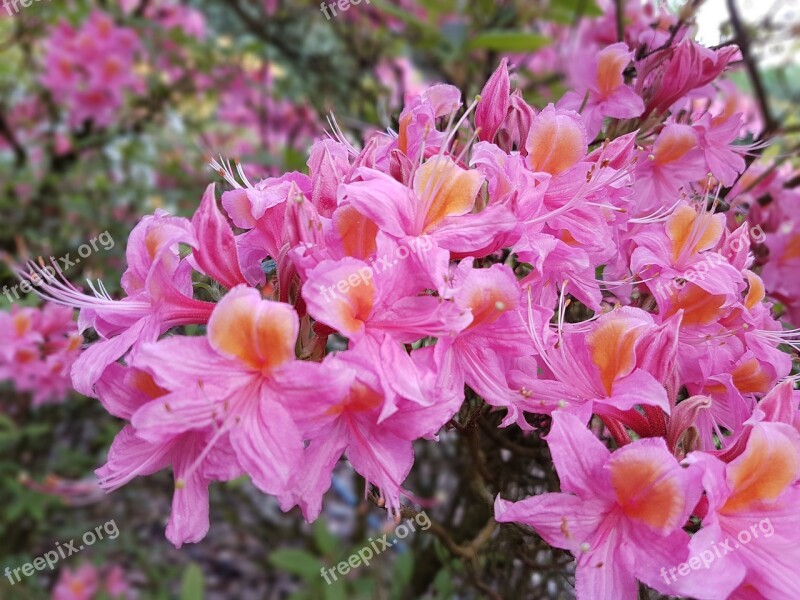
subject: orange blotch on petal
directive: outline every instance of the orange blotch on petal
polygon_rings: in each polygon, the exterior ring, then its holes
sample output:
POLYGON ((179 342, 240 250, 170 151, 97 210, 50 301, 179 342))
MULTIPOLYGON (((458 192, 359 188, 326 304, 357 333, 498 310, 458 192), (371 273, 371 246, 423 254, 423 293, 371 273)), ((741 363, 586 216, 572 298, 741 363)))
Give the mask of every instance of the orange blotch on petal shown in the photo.
POLYGON ((608 319, 587 336, 587 345, 590 351, 591 360, 599 369, 602 383, 607 394, 611 395, 614 382, 620 377, 627 375, 632 371, 635 364, 635 346, 638 339, 638 330, 632 327, 630 322, 624 319, 608 319))
POLYGON ((579 162, 586 155, 587 143, 585 130, 578 120, 567 114, 558 114, 554 111, 545 110, 536 117, 532 124, 526 145, 529 164, 533 171, 546 172, 555 175, 565 172, 579 162))
POLYGON ((517 298, 509 295, 499 288, 488 288, 486 289, 477 289, 472 292, 467 302, 472 312, 473 319, 467 329, 473 328, 479 325, 484 325, 493 323, 506 311, 516 308, 517 302, 517 298))
POLYGON ((346 255, 361 259, 368 258, 375 253, 377 246, 376 239, 379 227, 370 219, 362 215, 353 206, 345 205, 336 210, 334 214, 334 224, 343 244, 346 255))
POLYGON ((733 383, 739 391, 743 393, 764 392, 768 391, 771 386, 772 378, 764 371, 756 358, 751 358, 736 366, 732 372, 733 383))
POLYGON ((169 392, 158 385, 150 374, 140 370, 132 369, 129 376, 130 377, 129 381, 132 387, 146 396, 153 399, 166 395, 169 392))
POLYGON ((645 523, 658 530, 672 530, 680 525, 679 520, 684 508, 684 494, 678 479, 678 472, 670 465, 665 465, 663 456, 655 456, 648 453, 641 455, 628 453, 614 453, 610 460, 611 482, 619 504, 626 516, 645 523))
POLYGON ((629 60, 627 54, 616 51, 601 51, 598 57, 597 81, 600 92, 606 96, 618 88, 623 84, 623 72, 629 60))
POLYGON ((668 220, 666 226, 667 235, 672 242, 673 260, 678 260, 686 251, 691 255, 712 248, 720 239, 724 227, 722 222, 710 214, 699 215, 692 207, 685 205, 678 208, 668 220))
POLYGON ((412 114, 410 113, 400 117, 399 123, 398 142, 398 149, 405 154, 408 155, 408 128, 412 120, 412 114))
POLYGON ((351 387, 349 394, 345 400, 330 407, 325 414, 330 415, 339 415, 345 412, 363 412, 375 409, 383 403, 383 396, 371 388, 360 382, 356 381, 351 387))
POLYGON ((276 315, 270 312, 266 313, 261 311, 256 320, 254 329, 255 345, 261 358, 262 368, 269 370, 295 358, 295 344, 297 337, 297 333, 291 320, 276 318, 276 315))
POLYGON ((464 215, 472 210, 477 195, 485 177, 478 170, 464 170, 449 158, 438 157, 428 161, 418 169, 414 183, 415 192, 427 208, 424 226, 426 231, 437 224, 446 217, 464 215))
POLYGON ((14 359, 14 361, 20 364, 25 364, 30 363, 39 358, 37 353, 31 350, 25 349, 21 349, 16 352, 14 359))
POLYGON ((148 255, 151 260, 155 259, 162 242, 161 236, 158 234, 162 233, 162 229, 158 227, 153 227, 148 230, 145 236, 145 245, 148 255))
POLYGON ((768 431, 761 427, 753 427, 745 452, 728 465, 727 476, 732 493, 720 511, 729 514, 755 508, 761 503, 776 500, 800 475, 800 457, 794 443, 785 435, 774 430, 768 431))
POLYGON ((351 334, 360 331, 369 318, 373 308, 376 292, 373 281, 364 279, 359 276, 358 283, 354 285, 349 285, 347 291, 336 298, 338 314, 342 321, 341 332, 351 334))
POLYGON ((763 282, 759 276, 749 270, 744 272, 748 281, 749 287, 744 303, 747 309, 752 309, 764 299, 765 295, 765 288, 763 282))
POLYGON ((659 165, 669 164, 680 159, 688 152, 698 146, 697 135, 690 126, 682 125, 673 125, 665 127, 652 147, 655 158, 655 163, 659 165))
POLYGON ((69 583, 69 590, 74 594, 80 597, 85 595, 87 591, 87 588, 83 582, 79 580, 74 580, 69 583))
POLYGON ((16 335, 20 337, 24 335, 30 331, 32 326, 32 322, 30 318, 27 314, 23 313, 19 313, 14 315, 12 319, 13 324, 16 335))
POLYGON ((681 325, 703 325, 712 323, 721 317, 721 310, 725 302, 725 297, 721 295, 713 295, 698 286, 687 282, 674 297, 674 302, 664 317, 669 317, 684 309, 681 325))
POLYGON ((291 308, 283 304, 261 299, 254 289, 252 293, 231 293, 218 304, 210 320, 208 332, 210 342, 216 350, 231 357, 235 357, 251 369, 266 372, 294 358, 295 354, 294 349, 298 331, 296 316, 291 308))
POLYGON ((80 334, 74 334, 69 337, 67 345, 67 351, 74 351, 78 349, 81 345, 83 341, 83 336, 80 334))
POLYGON ((781 264, 794 259, 800 258, 800 234, 791 237, 785 248, 783 253, 778 262, 781 264))

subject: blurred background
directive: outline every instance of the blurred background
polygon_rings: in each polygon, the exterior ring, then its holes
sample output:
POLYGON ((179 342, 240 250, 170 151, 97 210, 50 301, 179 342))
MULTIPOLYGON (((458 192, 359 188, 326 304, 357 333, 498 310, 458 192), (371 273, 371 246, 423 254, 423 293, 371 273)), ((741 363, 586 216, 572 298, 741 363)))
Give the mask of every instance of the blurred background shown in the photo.
MULTIPOLYGON (((356 143, 375 130, 395 128, 403 101, 433 82, 456 84, 468 98, 478 93, 503 56, 509 59, 525 99, 538 109, 564 95, 569 58, 565 41, 587 33, 616 42, 611 1, 587 0, 366 0, 339 5, 299 0, 121 0, 117 1, 7 0, 0 3, 0 255, 16 261, 55 257, 71 282, 101 279, 112 296, 118 291, 127 236, 140 217, 159 209, 190 216, 208 183, 222 180, 207 164, 218 156, 239 161, 251 180, 304 168, 311 143, 337 128, 356 143)), ((479 557, 463 550, 463 542, 477 538, 492 509, 484 503, 484 479, 515 472, 531 487, 555 486, 544 443, 511 431, 506 441, 519 446, 510 464, 497 441, 444 431, 439 444, 422 444, 407 487, 418 492, 435 527, 417 529, 371 562, 328 586, 319 569, 333 566, 395 527, 363 494, 364 484, 342 464, 320 520, 307 526, 296 509, 283 515, 274 499, 256 491, 246 478, 211 487, 211 532, 201 543, 176 549, 163 537, 173 486, 169 472, 137 480, 108 496, 97 488, 94 475, 120 425, 93 400, 70 393, 67 373, 79 345, 69 311, 37 314, 40 339, 35 352, 4 358, 2 336, 21 326, 9 310, 38 306, 36 295, 23 291, 5 261, 0 266, 0 397, 0 569, 16 568, 105 524, 104 539, 15 584, 0 576, 0 600, 55 598, 236 599, 572 598, 571 557, 514 528, 501 541, 488 540, 479 557)), ((748 61, 738 60, 718 98, 783 136, 764 152, 780 161, 797 154, 800 90, 800 7, 793 1, 697 0, 665 6, 712 48, 739 39, 729 12, 733 4, 750 47, 748 61)), ((459 420, 471 418, 469 402, 459 420)))

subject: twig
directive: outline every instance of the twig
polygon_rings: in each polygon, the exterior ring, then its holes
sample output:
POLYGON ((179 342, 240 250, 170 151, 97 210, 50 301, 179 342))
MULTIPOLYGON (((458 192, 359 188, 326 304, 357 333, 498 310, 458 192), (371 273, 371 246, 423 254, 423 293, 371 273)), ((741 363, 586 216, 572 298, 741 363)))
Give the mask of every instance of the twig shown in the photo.
POLYGON ((617 38, 618 42, 622 42, 624 39, 624 4, 623 0, 615 0, 615 10, 617 33, 617 38))
MULTIPOLYGON (((487 585, 479 579, 478 575, 480 568, 478 557, 480 549, 491 537, 498 525, 494 517, 490 517, 478 534, 469 542, 465 544, 458 544, 441 525, 429 519, 430 525, 429 529, 440 541, 451 554, 468 562, 471 570, 470 578, 474 586, 482 591, 493 600, 502 600, 502 598, 487 585)), ((408 506, 402 506, 400 512, 401 518, 415 518, 420 512, 408 506)), ((384 508, 375 494, 371 491, 368 496, 377 506, 384 508)))
POLYGON ((15 159, 15 166, 20 167, 24 165, 27 158, 27 154, 25 149, 16 137, 2 112, 0 112, 0 133, 9 143, 14 151, 15 159))
POLYGON ((768 138, 776 128, 776 124, 772 116, 767 95, 757 66, 752 56, 750 48, 750 41, 745 32, 738 13, 734 0, 726 0, 730 16, 731 24, 735 34, 735 39, 740 49, 747 72, 755 93, 765 125, 760 137, 762 139, 768 138))
POLYGON ((542 458, 540 451, 538 449, 525 446, 509 440, 501 435, 491 424, 487 423, 484 419, 480 419, 479 424, 484 433, 493 441, 499 445, 517 455, 537 459, 542 458))

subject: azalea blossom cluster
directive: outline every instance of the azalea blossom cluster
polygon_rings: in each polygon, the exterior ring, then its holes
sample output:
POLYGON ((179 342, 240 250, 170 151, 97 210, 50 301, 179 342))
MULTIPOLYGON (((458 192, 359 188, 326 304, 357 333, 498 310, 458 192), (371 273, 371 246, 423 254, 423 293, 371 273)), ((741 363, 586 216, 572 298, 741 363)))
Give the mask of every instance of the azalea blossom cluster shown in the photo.
POLYGON ((111 17, 96 9, 78 29, 65 21, 54 27, 45 43, 44 70, 41 79, 42 83, 67 111, 70 127, 77 127, 90 120, 97 126, 105 126, 113 122, 116 113, 123 103, 126 92, 143 93, 144 81, 135 71, 136 56, 142 51, 139 38, 133 29, 115 25, 111 17))
POLYGON ((47 283, 39 291, 52 302, 81 309, 79 325, 99 335, 73 366, 74 387, 126 422, 97 474, 108 491, 171 466, 176 490, 166 535, 177 546, 202 539, 209 529, 208 485, 247 474, 258 489, 276 497, 283 511, 298 506, 307 520, 317 519, 336 464, 344 455, 392 515, 399 515, 405 482, 414 462, 413 441, 435 437, 463 406, 466 385, 510 425, 534 433, 533 415, 551 418, 547 440, 562 491, 495 503, 496 520, 528 524, 546 541, 575 555, 578 598, 636 598, 639 581, 665 594, 709 598, 746 597, 797 598, 800 588, 792 568, 798 557, 800 434, 790 352, 798 338, 773 315, 770 289, 796 303, 796 291, 784 275, 797 267, 796 220, 785 221, 798 195, 783 184, 792 174, 757 164, 746 171, 745 157, 759 145, 738 143, 745 120, 716 102, 698 103, 737 55, 734 45, 711 51, 683 35, 647 26, 636 38, 603 43, 572 72, 572 89, 556 103, 536 111, 512 85, 506 58, 468 107, 455 87, 435 84, 408 100, 395 131, 378 132, 357 149, 334 124, 334 135, 312 145, 307 173, 293 172, 251 183, 241 165, 213 162, 229 186, 218 201, 212 183, 191 220, 159 212, 141 219, 128 240, 123 299, 113 299, 100 284, 92 296, 30 264, 47 283), (767 519, 774 532, 679 578, 668 570, 767 519))
POLYGON ((141 9, 143 16, 157 23, 166 30, 179 29, 187 36, 203 39, 207 29, 204 16, 199 10, 181 3, 176 0, 157 0, 145 3, 140 0, 121 0, 119 4, 124 13, 129 15, 141 9))
POLYGON ((124 571, 120 566, 116 565, 101 570, 90 563, 85 563, 76 569, 63 568, 52 592, 51 600, 98 600, 103 597, 112 600, 132 600, 136 597, 126 580, 124 571))
MULTIPOLYGON (((287 148, 305 150, 321 128, 313 111, 302 104, 273 96, 274 81, 281 76, 285 76, 276 65, 268 63, 252 65, 244 65, 228 74, 225 87, 220 96, 217 118, 223 126, 218 134, 205 145, 217 148, 225 148, 227 153, 237 156, 252 156, 260 151, 279 157, 287 148)), ((248 170, 273 174, 280 174, 275 166, 264 169, 263 165, 247 164, 248 170)))
POLYGON ((11 381, 19 392, 32 392, 32 402, 33 406, 64 401, 71 389, 71 367, 80 354, 83 340, 74 321, 72 309, 52 304, 46 304, 40 309, 15 306, 8 312, 0 311, 0 381, 11 381))

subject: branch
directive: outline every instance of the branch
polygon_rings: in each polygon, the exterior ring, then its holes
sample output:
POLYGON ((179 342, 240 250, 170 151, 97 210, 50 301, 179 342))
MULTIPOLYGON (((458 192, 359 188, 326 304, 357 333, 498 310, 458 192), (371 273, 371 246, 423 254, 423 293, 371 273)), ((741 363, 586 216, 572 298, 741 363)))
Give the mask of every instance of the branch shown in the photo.
POLYGON ((479 421, 479 425, 485 434, 493 441, 499 445, 517 455, 535 459, 541 459, 542 455, 539 449, 522 445, 507 439, 494 427, 481 418, 479 421))
MULTIPOLYGON (((491 537, 498 525, 496 521, 492 515, 478 534, 470 542, 463 544, 459 544, 452 538, 444 527, 430 519, 430 532, 434 534, 450 553, 468 562, 470 566, 470 579, 474 586, 482 591, 493 600, 501 600, 503 599, 479 578, 480 565, 478 559, 480 549, 491 537)), ((420 512, 408 506, 401 506, 400 517, 407 519, 415 518, 420 512)), ((377 506, 385 509, 385 505, 382 500, 376 496, 373 491, 367 496, 377 506)))
POLYGON ((767 95, 757 66, 752 56, 749 39, 746 34, 735 5, 735 0, 726 0, 730 16, 731 24, 735 34, 735 39, 740 49, 747 72, 756 96, 765 125, 760 137, 764 139, 768 138, 776 128, 777 125, 772 116, 770 109, 767 95))
POLYGON ((142 0, 139 5, 134 12, 134 16, 139 17, 143 17, 150 3, 150 0, 142 0))
POLYGON ((27 154, 25 149, 16 137, 2 112, 0 112, 0 133, 9 143, 15 155, 15 166, 20 167, 24 165, 27 158, 27 154))

